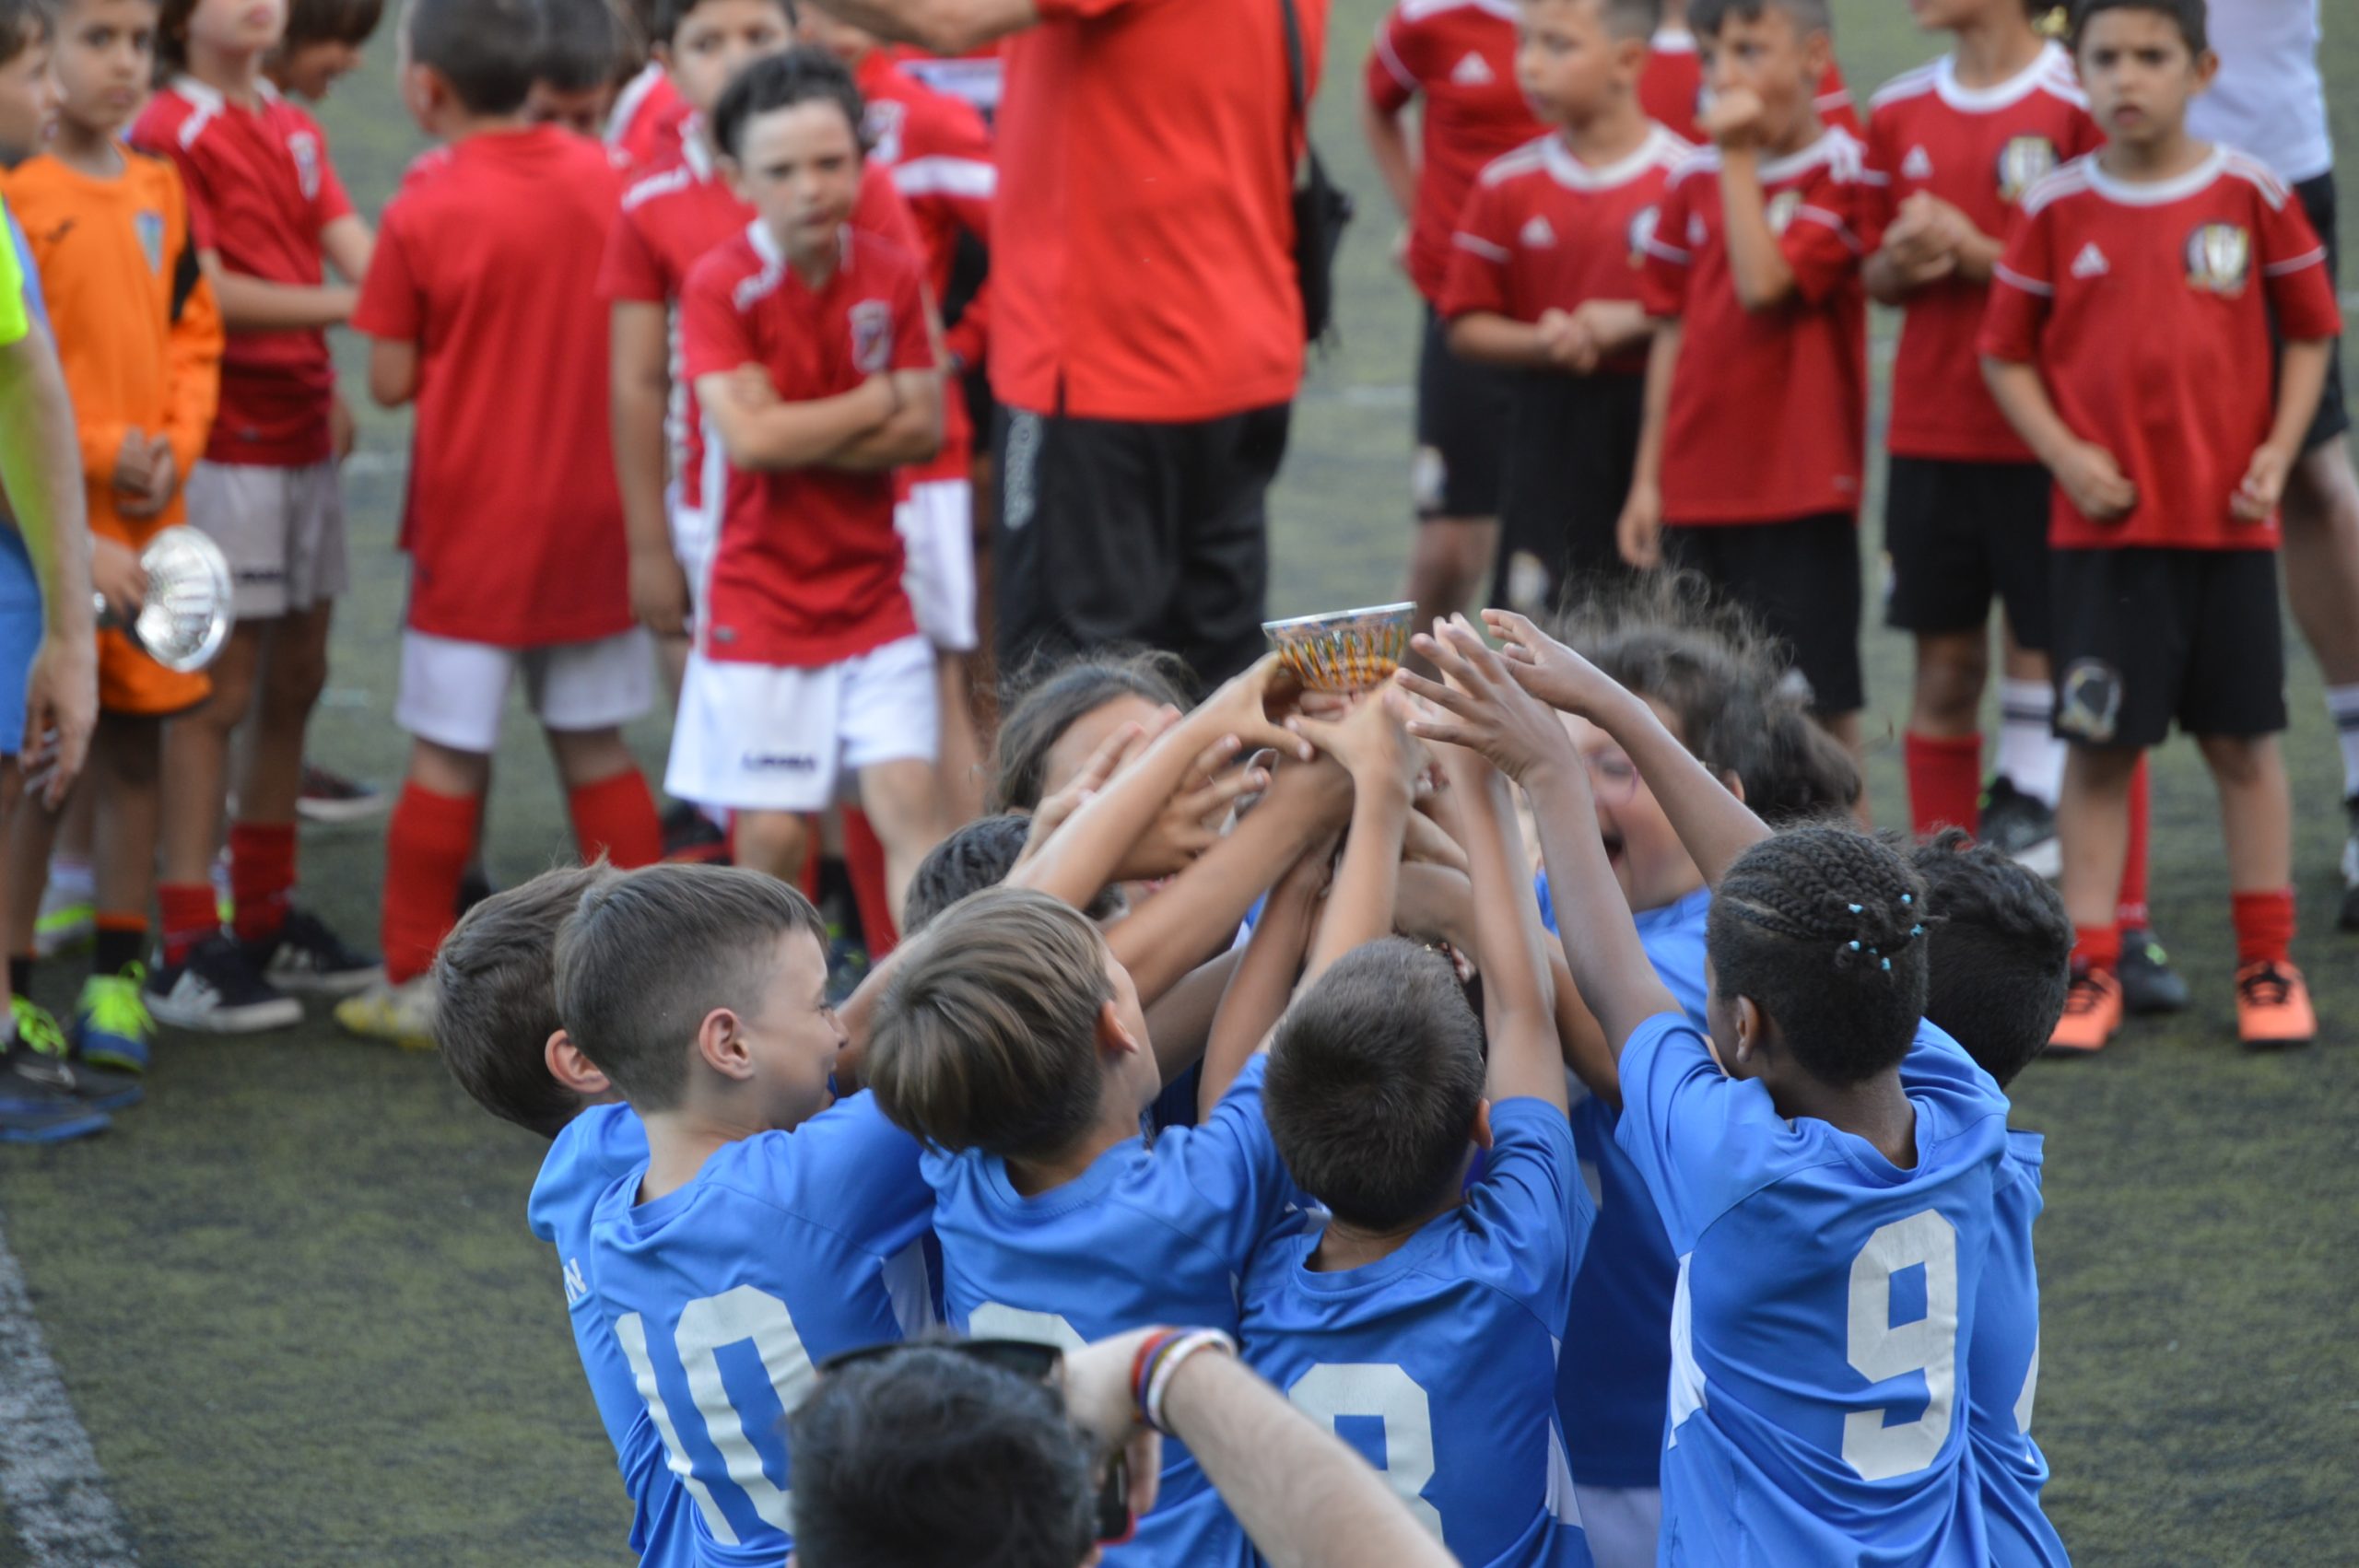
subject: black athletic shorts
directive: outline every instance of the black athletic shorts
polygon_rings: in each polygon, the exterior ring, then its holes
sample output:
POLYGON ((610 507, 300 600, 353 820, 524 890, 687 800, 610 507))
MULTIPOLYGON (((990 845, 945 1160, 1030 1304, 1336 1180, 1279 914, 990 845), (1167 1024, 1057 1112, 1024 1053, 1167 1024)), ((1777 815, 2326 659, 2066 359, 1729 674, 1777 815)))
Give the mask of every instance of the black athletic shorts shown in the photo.
POLYGON ((1265 649, 1261 626, 1267 583, 1266 496, 1286 448, 1291 405, 1280 404, 1189 424, 1110 421, 1002 408, 995 433, 1000 503, 992 534, 997 656, 1003 673, 1020 673, 1035 656, 1118 645, 1144 646, 1178 652, 1208 687, 1248 667, 1265 649))
POLYGON ((1860 651, 1862 581, 1856 522, 1849 513, 1827 513, 1790 521, 1730 525, 1665 526, 1662 544, 1667 563, 1696 570, 1755 616, 1790 653, 1794 667, 1809 685, 1812 711, 1828 716, 1856 711, 1864 706, 1864 685, 1860 651))
POLYGON ((1515 375, 1493 603, 1536 618, 1547 615, 1571 593, 1577 596, 1600 579, 1627 575, 1616 544, 1616 527, 1632 479, 1643 408, 1644 377, 1625 374, 1577 376, 1526 370, 1515 375))
MULTIPOLYGON (((2325 247, 2330 281, 2339 287, 2336 193, 2332 170, 2295 184, 2293 189, 2325 247)), ((2317 414, 2303 443, 2305 452, 2351 428, 2351 419, 2346 401, 2341 365, 2341 343, 2338 340, 2329 366, 2329 372, 2317 414)))
POLYGON ((1895 628, 1924 635, 1982 629, 1994 598, 2002 603, 2016 641, 2025 649, 2045 649, 2048 636, 2048 532, 2051 480, 2040 464, 1931 460, 1894 455, 1889 461, 1884 543, 1892 566, 1885 619, 1895 628))
POLYGON ((2057 685, 2055 733, 2067 741, 2107 746, 2151 747, 2165 742, 2174 720, 2189 735, 2259 736, 2281 731, 2287 726, 2276 552, 2127 547, 2056 549, 2051 553, 2054 638, 2049 650, 2057 685))
POLYGON ((1512 371, 1457 357, 1447 345, 1447 322, 1427 304, 1417 372, 1416 451, 1412 487, 1419 521, 1440 518, 1484 519, 1497 517, 1506 452, 1512 371))

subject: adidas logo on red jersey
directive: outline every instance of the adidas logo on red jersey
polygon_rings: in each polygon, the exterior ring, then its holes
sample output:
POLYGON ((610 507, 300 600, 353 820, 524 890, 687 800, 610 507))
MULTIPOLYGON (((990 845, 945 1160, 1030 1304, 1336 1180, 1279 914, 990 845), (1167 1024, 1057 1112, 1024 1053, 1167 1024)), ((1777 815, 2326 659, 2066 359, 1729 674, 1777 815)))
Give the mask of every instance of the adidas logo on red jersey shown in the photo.
POLYGON ((2070 267, 2071 275, 2077 278, 2092 278, 2109 273, 2109 261, 2093 240, 2083 246, 2074 258, 2070 267))
POLYGON ((1496 74, 1479 53, 1468 53, 1451 71, 1450 81, 1461 86, 1475 87, 1488 85, 1496 80, 1496 74))
POLYGON ((1902 162, 1901 172, 1905 177, 1917 180, 1930 179, 1933 171, 1931 158, 1922 146, 1911 147, 1902 162))
POLYGON ((1519 234, 1520 243, 1528 248, 1553 248, 1556 242, 1556 236, 1543 215, 1534 215, 1522 228, 1519 234))

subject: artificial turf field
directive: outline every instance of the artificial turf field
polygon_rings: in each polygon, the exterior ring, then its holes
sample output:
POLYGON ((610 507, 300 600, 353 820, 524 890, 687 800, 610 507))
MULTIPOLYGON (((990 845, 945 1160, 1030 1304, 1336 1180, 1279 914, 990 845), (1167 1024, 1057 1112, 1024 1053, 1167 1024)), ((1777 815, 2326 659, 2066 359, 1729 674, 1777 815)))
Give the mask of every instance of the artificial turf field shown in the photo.
MULTIPOLYGON (((572 1352, 555 1263, 523 1229, 522 1207, 543 1145, 476 1110, 435 1059, 346 1041, 317 1012, 302 1030, 252 1040, 163 1039, 145 1104, 103 1138, 53 1151, 0 1149, 0 1478, 14 1483, 0 1568, 135 1559, 150 1564, 571 1564, 624 1562, 628 1513, 572 1352), (41 1345, 90 1440, 99 1478, 53 1441, 57 1405, 22 1401, 41 1345), (60 1517, 99 1521, 79 1539, 54 1533, 60 1517)), ((2035 1065, 2018 1083, 2016 1123, 2048 1134, 2048 1212, 2039 1233, 2046 1314, 2036 1431, 2055 1469, 2048 1504, 2076 1559, 2088 1563, 2359 1563, 2359 939, 2332 932, 2341 791, 2314 669, 2290 631, 2303 964, 2323 1014, 2318 1045, 2276 1058, 2246 1058, 2233 1044, 2224 872, 2210 789, 2191 747, 2177 743, 2157 758, 2153 879, 2157 922, 2196 989, 2196 1007, 2177 1021, 2134 1024, 2100 1060, 2035 1065)), ((1404 562, 1413 298, 1387 259, 1394 225, 1353 131, 1358 69, 1383 0, 1338 0, 1319 117, 1322 144, 1362 203, 1344 259, 1343 342, 1313 372, 1275 505, 1273 615, 1393 599, 1404 562)), ((372 418, 350 482, 357 587, 341 613, 332 687, 315 726, 314 755, 363 777, 397 781, 405 743, 390 720, 404 568, 392 548, 406 435, 398 422, 372 418)), ((487 850, 496 877, 511 883, 571 849, 549 766, 520 704, 501 755, 487 850)), ((381 32, 367 70, 341 87, 326 115, 341 170, 367 211, 380 205, 417 142, 391 94, 391 37, 381 32)), ((306 831, 303 897, 357 938, 373 931, 382 827, 306 831)), ((1896 733, 1906 715, 1908 654, 1902 639, 1869 633, 1872 794, 1880 821, 1905 821, 1896 733)), ((1863 88, 1934 53, 1895 0, 1836 0, 1846 75, 1863 88)), ((2359 93, 2359 30, 2329 36, 2330 99, 2359 93)), ((660 774, 664 731, 651 722, 634 735, 650 770, 660 774)), ((53 965, 43 991, 64 1005, 79 970, 53 965)))

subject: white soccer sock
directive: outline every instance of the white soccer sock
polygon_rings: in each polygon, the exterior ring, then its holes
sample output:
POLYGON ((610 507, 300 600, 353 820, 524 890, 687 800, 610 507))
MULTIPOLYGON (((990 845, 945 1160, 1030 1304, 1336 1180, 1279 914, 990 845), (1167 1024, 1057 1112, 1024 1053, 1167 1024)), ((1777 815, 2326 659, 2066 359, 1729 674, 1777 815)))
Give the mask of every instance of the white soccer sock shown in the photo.
POLYGON ((2327 707, 2337 729, 2345 772, 2345 798, 2359 797, 2359 684, 2329 687, 2326 692, 2327 707))
POLYGON ((92 861, 57 852, 53 854, 49 868, 48 885, 53 894, 62 900, 86 902, 95 896, 95 869, 92 861))
POLYGON ((2001 718, 1996 771, 2021 791, 2052 809, 2058 801, 2066 756, 2066 743, 2053 736, 2054 693, 2049 683, 2009 678, 2001 682, 2001 718))

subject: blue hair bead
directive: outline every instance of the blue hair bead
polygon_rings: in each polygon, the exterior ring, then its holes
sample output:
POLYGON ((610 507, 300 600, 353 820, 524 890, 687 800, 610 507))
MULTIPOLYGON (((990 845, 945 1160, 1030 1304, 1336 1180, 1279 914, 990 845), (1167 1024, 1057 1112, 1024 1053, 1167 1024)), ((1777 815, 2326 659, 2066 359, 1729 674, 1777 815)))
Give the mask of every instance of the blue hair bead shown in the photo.
POLYGON ((1862 913, 1864 907, 1860 904, 1851 903, 1847 906, 1848 912, 1855 915, 1862 913))
POLYGON ((1850 951, 1857 952, 1861 950, 1861 942, 1857 940, 1853 940, 1848 944, 1850 951))
POLYGON ((1903 906, 1908 906, 1913 904, 1913 895, 1905 892, 1900 897, 1900 901, 1903 906))
POLYGON ((1890 958, 1884 958, 1882 962, 1882 969, 1888 972, 1892 966, 1890 958))
POLYGON ((1925 929, 1920 923, 1913 927, 1909 934, 1911 938, 1922 937, 1925 929))

